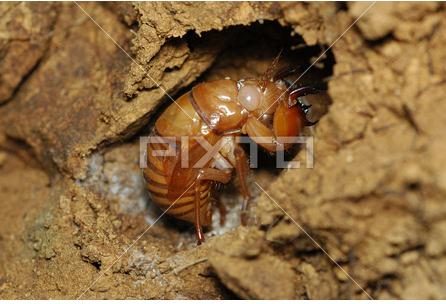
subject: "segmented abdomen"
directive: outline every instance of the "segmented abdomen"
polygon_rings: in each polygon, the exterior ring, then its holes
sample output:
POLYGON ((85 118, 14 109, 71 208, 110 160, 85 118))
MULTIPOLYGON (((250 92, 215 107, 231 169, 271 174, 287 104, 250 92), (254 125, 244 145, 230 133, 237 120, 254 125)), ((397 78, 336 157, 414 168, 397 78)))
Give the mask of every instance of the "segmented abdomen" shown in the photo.
MULTIPOLYGON (((144 169, 144 177, 146 181, 146 187, 149 191, 152 199, 160 208, 176 218, 194 223, 195 221, 195 205, 196 189, 195 184, 191 184, 186 181, 172 179, 172 169, 175 165, 176 159, 171 157, 164 158, 159 156, 154 156, 153 150, 164 150, 168 148, 162 144, 155 143, 149 143, 147 149, 147 168, 144 169), (178 195, 172 196, 169 192, 170 183, 176 183, 175 187, 180 189, 176 191, 178 195)), ((208 225, 210 220, 210 212, 209 207, 211 186, 211 182, 207 181, 202 181, 198 190, 200 198, 200 220, 202 225, 208 225)))

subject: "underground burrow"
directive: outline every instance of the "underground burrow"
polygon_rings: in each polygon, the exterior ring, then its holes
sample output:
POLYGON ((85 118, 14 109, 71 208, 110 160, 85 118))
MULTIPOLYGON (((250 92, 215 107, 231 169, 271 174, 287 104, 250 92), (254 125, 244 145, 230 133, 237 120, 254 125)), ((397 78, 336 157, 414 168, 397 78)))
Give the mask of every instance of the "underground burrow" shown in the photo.
MULTIPOLYGON (((444 67, 445 7, 438 3, 311 3, 227 2, 200 4, 185 2, 106 3, 78 3, 86 12, 73 3, 25 3, 6 5, 0 28, 11 37, 1 40, 4 47, 0 53, 0 118, 0 154, 2 221, 0 236, 0 292, 7 298, 76 298, 84 290, 83 298, 209 299, 228 298, 261 299, 283 299, 402 298, 444 298, 445 262, 444 153, 444 67), (306 68, 330 45, 331 49, 300 80, 300 85, 311 85, 328 90, 333 101, 327 114, 315 126, 304 129, 304 135, 315 136, 315 162, 313 170, 276 169, 275 158, 260 150, 259 168, 252 169, 249 181, 255 196, 249 212, 253 217, 250 227, 239 226, 240 192, 237 178, 216 190, 216 197, 230 209, 225 228, 218 225, 219 211, 214 209, 215 224, 206 231, 206 243, 197 247, 193 225, 165 215, 155 223, 161 212, 146 193, 139 163, 139 138, 149 134, 155 120, 172 102, 146 75, 150 75, 176 99, 199 83, 213 79, 259 77, 282 49, 281 66, 306 68), (110 36, 142 66, 142 70, 111 41, 110 36), (261 184, 271 197, 259 192, 254 182, 261 184)), ((300 147, 285 157, 305 161, 305 147, 300 147)))
MULTIPOLYGON (((227 77, 237 79, 261 76, 275 58, 280 53, 279 69, 295 68, 297 70, 287 77, 288 82, 298 85, 309 85, 323 91, 327 89, 327 81, 331 75, 334 62, 333 54, 329 51, 322 56, 326 46, 320 45, 308 47, 300 36, 292 34, 292 30, 277 23, 268 21, 247 26, 234 26, 221 31, 212 31, 199 37, 195 34, 189 33, 183 38, 188 44, 189 48, 193 49, 195 44, 205 44, 209 35, 228 40, 227 45, 221 52, 211 67, 192 84, 176 93, 173 97, 177 98, 198 83, 227 77), (319 60, 309 69, 310 65, 320 56, 319 60), (307 69, 306 74, 301 75, 307 69)), ((88 178, 81 183, 101 193, 108 199, 119 201, 120 212, 139 216, 143 215, 148 226, 156 223, 150 233, 178 248, 189 248, 195 246, 195 237, 193 224, 176 219, 168 214, 157 220, 163 212, 151 201, 150 196, 146 190, 139 166, 139 138, 150 134, 154 123, 159 116, 173 101, 166 99, 147 120, 143 128, 124 143, 114 145, 105 149, 103 153, 97 153, 92 156, 89 165, 88 178)), ((227 211, 225 225, 220 225, 220 214, 214 203, 212 226, 205 228, 206 236, 210 237, 223 234, 240 225, 240 210, 242 199, 237 179, 234 173, 232 181, 225 185, 219 184, 214 186, 212 201, 219 200, 226 206, 227 211)), ((251 170, 249 176, 250 189, 254 196, 250 209, 255 208, 255 199, 259 192, 252 182, 256 180, 266 185, 279 176, 283 169, 276 167, 276 157, 260 148, 258 148, 258 168, 251 170)), ((299 144, 295 148, 285 153, 285 161, 291 161, 300 150, 299 144)), ((305 128, 303 135, 310 135, 317 125, 305 128)), ((249 154, 249 144, 244 144, 245 151, 249 154)), ((251 219, 251 224, 255 223, 255 219, 251 219)))

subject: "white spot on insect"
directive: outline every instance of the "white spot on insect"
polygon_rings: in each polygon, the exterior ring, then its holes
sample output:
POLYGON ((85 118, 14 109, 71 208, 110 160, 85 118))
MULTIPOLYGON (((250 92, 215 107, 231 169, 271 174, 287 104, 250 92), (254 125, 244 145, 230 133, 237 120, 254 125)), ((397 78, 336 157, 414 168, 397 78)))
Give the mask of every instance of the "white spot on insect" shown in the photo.
POLYGON ((240 88, 239 92, 237 97, 239 102, 241 103, 243 107, 249 111, 253 111, 257 109, 260 103, 261 97, 261 95, 260 88, 256 85, 249 84, 240 88))
POLYGON ((209 119, 210 121, 210 127, 213 128, 217 126, 220 120, 220 114, 218 113, 212 113, 209 119))

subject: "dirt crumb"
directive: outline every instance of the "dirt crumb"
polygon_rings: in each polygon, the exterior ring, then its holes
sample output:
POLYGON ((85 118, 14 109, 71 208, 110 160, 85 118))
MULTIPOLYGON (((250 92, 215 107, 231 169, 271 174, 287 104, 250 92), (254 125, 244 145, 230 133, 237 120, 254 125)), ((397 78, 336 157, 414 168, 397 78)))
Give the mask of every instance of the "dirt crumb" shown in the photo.
POLYGON ((226 285, 243 299, 290 299, 294 298, 295 288, 293 282, 293 272, 287 264, 275 257, 266 255, 253 259, 242 259, 224 255, 211 256, 211 263, 222 281, 226 285), (262 270, 260 274, 258 270, 262 270))

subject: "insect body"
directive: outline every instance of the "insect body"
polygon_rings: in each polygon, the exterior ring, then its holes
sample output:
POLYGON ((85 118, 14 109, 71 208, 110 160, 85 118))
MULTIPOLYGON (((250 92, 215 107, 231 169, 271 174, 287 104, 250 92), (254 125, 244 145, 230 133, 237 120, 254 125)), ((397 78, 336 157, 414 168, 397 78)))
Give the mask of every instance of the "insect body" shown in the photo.
POLYGON ((205 240, 201 228, 210 224, 211 220, 210 198, 213 184, 230 182, 234 167, 240 183, 240 189, 243 196, 242 217, 251 196, 246 181, 249 167, 247 156, 238 141, 239 136, 246 135, 268 151, 274 152, 280 149, 286 150, 291 146, 281 142, 281 137, 298 136, 307 122, 306 115, 309 107, 300 102, 298 98, 321 93, 310 87, 298 87, 289 92, 286 82, 268 75, 272 72, 267 72, 262 79, 253 79, 236 81, 228 79, 212 81, 199 84, 179 98, 163 112, 156 122, 154 128, 154 134, 164 137, 174 137, 177 144, 181 143, 180 137, 188 136, 187 147, 177 145, 175 156, 156 156, 156 150, 168 150, 167 144, 162 142, 148 144, 147 153, 147 166, 144 170, 144 176, 153 201, 169 214, 179 219, 195 223, 198 244, 205 240), (218 157, 202 160, 208 151, 203 144, 203 140, 211 146, 221 147, 218 157), (188 163, 196 166, 184 166, 184 152, 188 152, 187 157, 188 163))

